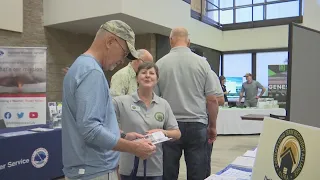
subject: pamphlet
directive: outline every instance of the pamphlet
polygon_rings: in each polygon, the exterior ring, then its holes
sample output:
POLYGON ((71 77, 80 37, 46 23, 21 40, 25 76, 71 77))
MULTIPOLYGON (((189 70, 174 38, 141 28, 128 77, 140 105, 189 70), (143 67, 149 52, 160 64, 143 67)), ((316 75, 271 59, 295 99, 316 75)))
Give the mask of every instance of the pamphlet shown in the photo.
POLYGON ((218 175, 212 174, 214 175, 212 175, 205 179, 206 180, 237 180, 237 178, 235 177, 226 176, 218 175))
POLYGON ((242 167, 246 167, 253 168, 254 163, 255 159, 255 158, 252 157, 248 157, 240 156, 238 157, 230 164, 242 167))
MULTIPOLYGON (((173 138, 170 138, 166 137, 162 131, 157 131, 159 132, 155 132, 151 134, 146 135, 145 138, 146 139, 150 140, 152 143, 153 144, 155 145, 163 142, 171 140, 173 138)), ((137 140, 139 140, 138 138, 137 140)))

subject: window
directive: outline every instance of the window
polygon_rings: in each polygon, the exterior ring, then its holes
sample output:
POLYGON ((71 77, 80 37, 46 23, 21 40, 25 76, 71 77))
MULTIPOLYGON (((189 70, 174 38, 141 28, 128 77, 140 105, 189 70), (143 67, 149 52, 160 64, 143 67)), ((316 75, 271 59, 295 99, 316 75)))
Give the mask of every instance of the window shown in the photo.
POLYGON ((263 6, 257 6, 253 7, 253 21, 258 21, 263 20, 263 6))
POLYGON ((285 2, 281 3, 271 4, 267 5, 266 9, 266 13, 267 19, 273 19, 282 18, 299 16, 299 1, 297 0, 298 1, 285 2))
POLYGON ((247 5, 251 5, 252 4, 252 0, 235 0, 235 5, 238 6, 247 5))
POLYGON ((268 90, 268 66, 271 65, 280 65, 287 64, 288 56, 288 52, 270 52, 266 53, 257 53, 256 60, 256 80, 258 81, 267 89, 265 93, 264 96, 267 96, 268 94, 267 90, 268 90))
POLYGON ((226 77, 242 77, 247 73, 251 73, 252 69, 252 54, 228 54, 223 56, 224 60, 223 58, 224 63, 223 68, 223 75, 226 77))
POLYGON ((220 14, 220 24, 232 24, 233 22, 233 10, 228 10, 222 11, 221 9, 220 14))
POLYGON ((253 0, 253 4, 264 3, 264 0, 253 0))
POLYGON ((207 2, 207 12, 206 16, 211 19, 215 21, 215 22, 219 22, 219 15, 218 6, 219 8, 218 4, 219 6, 218 1, 220 0, 210 0, 208 1, 207 2))
POLYGON ((233 0, 220 0, 220 8, 228 8, 233 7, 233 0))
POLYGON ((252 20, 252 7, 247 7, 249 8, 244 8, 236 9, 236 23, 247 22, 253 21, 252 20))

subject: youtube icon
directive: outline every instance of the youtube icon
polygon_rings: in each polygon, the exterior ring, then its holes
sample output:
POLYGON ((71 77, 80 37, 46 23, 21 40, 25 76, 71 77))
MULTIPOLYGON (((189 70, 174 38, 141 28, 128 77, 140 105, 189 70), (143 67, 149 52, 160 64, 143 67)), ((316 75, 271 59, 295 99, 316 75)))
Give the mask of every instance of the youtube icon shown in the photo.
POLYGON ((30 112, 29 114, 29 118, 38 118, 38 113, 36 112, 30 112))

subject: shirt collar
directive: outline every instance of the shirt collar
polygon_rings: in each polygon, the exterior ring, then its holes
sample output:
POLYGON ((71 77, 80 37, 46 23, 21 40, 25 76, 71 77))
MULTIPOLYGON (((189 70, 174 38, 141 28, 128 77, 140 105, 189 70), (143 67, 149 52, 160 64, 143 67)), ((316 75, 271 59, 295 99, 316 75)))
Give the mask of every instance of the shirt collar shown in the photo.
POLYGON ((133 68, 130 62, 127 66, 128 67, 128 71, 129 75, 133 76, 131 77, 136 77, 136 73, 133 68))
POLYGON ((177 46, 179 47, 175 47, 170 50, 170 52, 191 52, 191 51, 189 47, 177 46))
MULTIPOLYGON (((134 91, 136 92, 132 93, 132 95, 131 95, 134 102, 136 103, 140 101, 143 101, 139 98, 138 93, 138 91, 134 91)), ((159 98, 160 100, 159 96, 158 96, 154 93, 153 92, 153 97, 152 102, 154 102, 158 104, 159 102, 159 98)))

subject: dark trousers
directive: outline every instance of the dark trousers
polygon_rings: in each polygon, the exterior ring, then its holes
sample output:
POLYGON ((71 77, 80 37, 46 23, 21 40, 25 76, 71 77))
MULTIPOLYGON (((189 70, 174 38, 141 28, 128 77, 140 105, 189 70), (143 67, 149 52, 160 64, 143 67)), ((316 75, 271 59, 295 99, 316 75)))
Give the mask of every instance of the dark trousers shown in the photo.
POLYGON ((206 177, 209 177, 211 174, 211 156, 213 147, 213 143, 209 144, 208 142, 207 147, 207 168, 206 177))
MULTIPOLYGON (((162 176, 155 176, 153 177, 146 177, 146 180, 162 180, 162 176)), ((130 176, 119 175, 121 176, 121 180, 132 180, 132 177, 130 176)), ((143 177, 136 177, 136 180, 145 180, 145 178, 143 177)))
POLYGON ((188 123, 178 122, 180 131, 181 131, 181 136, 180 140, 175 141, 171 142, 167 142, 163 143, 163 161, 164 169, 163 180, 177 180, 179 174, 180 160, 182 153, 183 149, 187 168, 187 180, 204 180, 206 176, 208 160, 207 162, 208 155, 207 146, 207 125, 200 123, 188 123))

